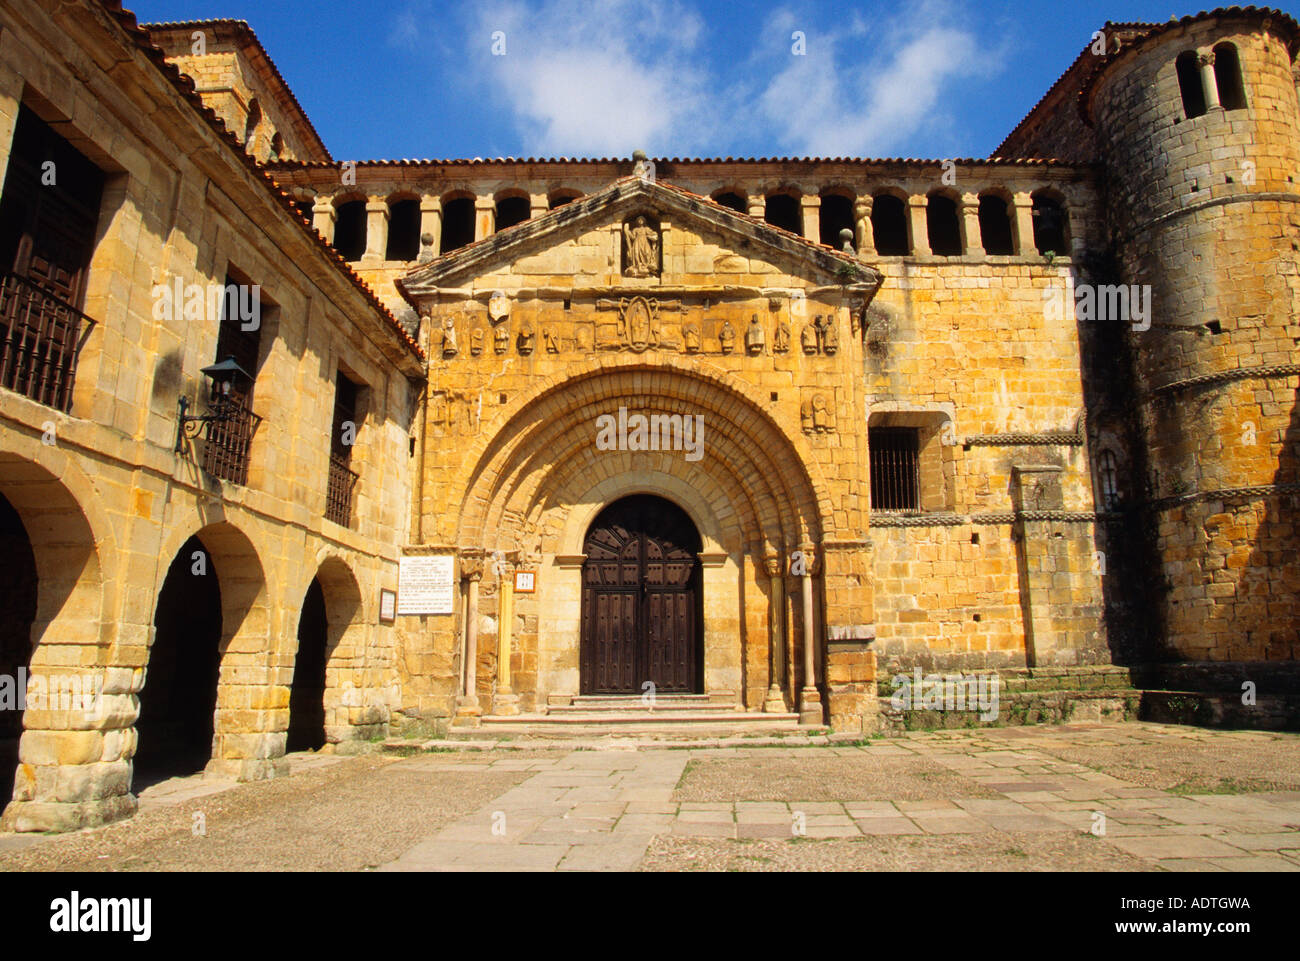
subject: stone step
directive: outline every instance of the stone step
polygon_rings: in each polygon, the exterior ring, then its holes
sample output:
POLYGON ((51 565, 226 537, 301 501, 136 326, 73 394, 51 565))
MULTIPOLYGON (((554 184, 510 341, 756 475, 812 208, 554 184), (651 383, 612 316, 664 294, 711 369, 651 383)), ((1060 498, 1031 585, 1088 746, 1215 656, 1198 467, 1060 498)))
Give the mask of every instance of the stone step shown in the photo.
POLYGON ((753 737, 782 735, 797 740, 812 731, 825 733, 824 725, 814 729, 799 727, 797 715, 753 715, 754 719, 737 725, 735 714, 725 718, 699 718, 684 722, 675 716, 669 719, 659 718, 651 720, 622 717, 613 722, 570 718, 548 720, 545 716, 493 718, 485 715, 480 728, 455 730, 448 735, 448 739, 513 736, 523 742, 533 739, 578 739, 659 742, 698 742, 706 738, 741 744, 753 737))
POLYGON ((728 709, 657 710, 623 708, 614 710, 589 709, 576 712, 502 716, 485 715, 480 719, 484 726, 519 724, 542 727, 562 727, 568 725, 682 725, 713 724, 749 727, 766 723, 797 723, 799 715, 794 713, 756 713, 740 712, 728 709))
POLYGON ((572 704, 551 704, 546 707, 546 715, 599 712, 652 711, 656 713, 708 710, 739 713, 743 710, 739 705, 711 704, 708 695, 659 695, 650 706, 638 696, 623 697, 601 696, 587 696, 575 697, 572 704))

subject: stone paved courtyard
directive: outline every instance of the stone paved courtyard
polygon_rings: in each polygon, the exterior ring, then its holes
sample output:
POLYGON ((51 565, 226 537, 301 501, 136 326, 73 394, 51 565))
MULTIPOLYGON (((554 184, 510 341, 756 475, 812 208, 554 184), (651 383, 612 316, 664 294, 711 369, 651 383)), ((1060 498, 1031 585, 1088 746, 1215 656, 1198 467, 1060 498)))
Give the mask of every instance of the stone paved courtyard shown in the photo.
POLYGON ((1300 736, 1129 723, 933 732, 848 746, 684 749, 509 749, 431 752, 409 757, 295 755, 288 779, 245 784, 200 777, 165 782, 142 793, 140 815, 130 821, 59 837, 0 835, 1 870, 644 870, 1041 870, 1300 871, 1300 736), (1092 831, 1104 815, 1104 834, 1092 831))

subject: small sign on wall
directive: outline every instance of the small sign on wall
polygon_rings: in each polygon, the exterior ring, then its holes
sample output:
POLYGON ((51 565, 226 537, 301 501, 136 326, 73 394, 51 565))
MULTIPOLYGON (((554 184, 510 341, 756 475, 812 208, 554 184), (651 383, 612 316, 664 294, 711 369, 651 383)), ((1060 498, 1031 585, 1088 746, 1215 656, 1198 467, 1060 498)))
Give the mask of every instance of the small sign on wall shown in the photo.
POLYGON ((397 597, 396 592, 386 589, 381 589, 380 605, 379 612, 379 619, 381 623, 394 623, 396 612, 396 603, 397 597))
POLYGON ((399 562, 399 580, 397 614, 402 615, 450 614, 454 612, 455 581, 454 576, 454 557, 450 555, 415 555, 400 557, 399 562))
POLYGON ((517 593, 531 593, 535 592, 535 584, 536 572, 531 570, 516 570, 514 577, 514 591, 517 593))

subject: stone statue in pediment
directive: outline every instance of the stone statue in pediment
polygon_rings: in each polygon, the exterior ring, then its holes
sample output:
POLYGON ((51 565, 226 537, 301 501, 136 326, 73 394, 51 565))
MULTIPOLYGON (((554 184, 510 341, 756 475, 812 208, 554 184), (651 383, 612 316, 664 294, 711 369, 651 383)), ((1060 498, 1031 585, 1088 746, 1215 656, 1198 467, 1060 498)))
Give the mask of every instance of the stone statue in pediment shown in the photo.
POLYGON ((765 346, 765 333, 756 315, 753 315, 746 333, 745 341, 747 353, 758 354, 762 352, 765 346))
POLYGON ((638 215, 631 220, 624 223, 623 230, 625 246, 624 274, 634 277, 646 277, 659 275, 659 231, 649 223, 644 215, 638 215))

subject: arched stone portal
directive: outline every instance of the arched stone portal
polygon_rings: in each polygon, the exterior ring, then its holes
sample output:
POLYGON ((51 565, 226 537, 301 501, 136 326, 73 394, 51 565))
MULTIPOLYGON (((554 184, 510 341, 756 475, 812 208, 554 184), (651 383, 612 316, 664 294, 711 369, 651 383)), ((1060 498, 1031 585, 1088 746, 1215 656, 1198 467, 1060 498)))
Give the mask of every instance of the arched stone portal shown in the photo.
MULTIPOLYGON (((580 694, 584 542, 597 514, 622 496, 658 495, 680 506, 698 532, 701 661, 696 688, 718 702, 759 710, 775 686, 790 707, 807 699, 821 709, 815 686, 822 681, 821 650, 805 651, 802 589, 787 562, 795 550, 815 555, 835 520, 815 461, 798 429, 765 407, 748 384, 708 364, 657 355, 646 360, 610 359, 575 370, 570 377, 545 384, 507 409, 470 459, 475 466, 465 479, 455 539, 464 571, 473 571, 476 612, 463 626, 476 659, 470 672, 478 702, 491 705, 499 657, 511 656, 512 696, 517 694, 525 711, 580 694), (504 582, 517 566, 536 571, 536 590, 512 597, 508 645, 502 645, 496 600, 511 587, 504 582), (632 437, 638 415, 656 435, 645 445, 632 437), (598 442, 599 432, 614 424, 613 442, 598 442), (475 558, 509 558, 509 565, 477 563, 475 558)), ((820 583, 812 593, 819 606, 823 595, 820 583)))

